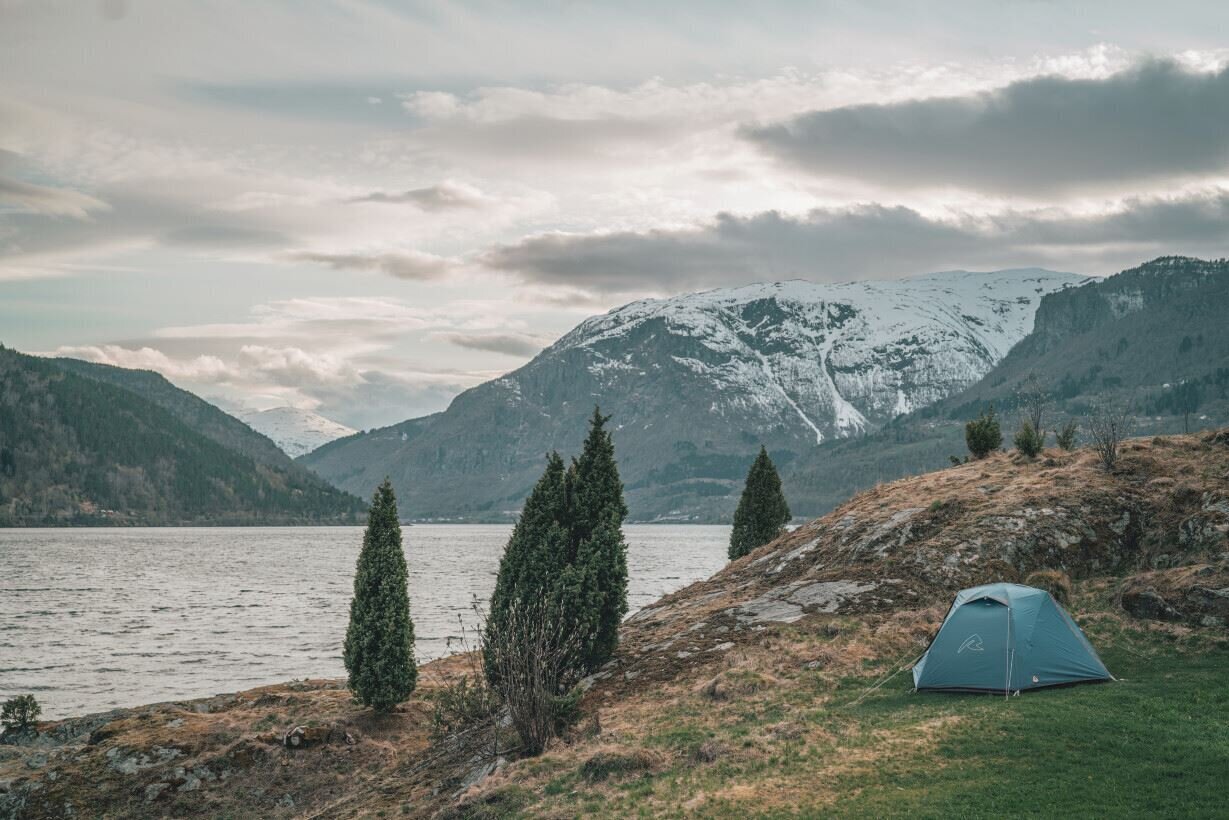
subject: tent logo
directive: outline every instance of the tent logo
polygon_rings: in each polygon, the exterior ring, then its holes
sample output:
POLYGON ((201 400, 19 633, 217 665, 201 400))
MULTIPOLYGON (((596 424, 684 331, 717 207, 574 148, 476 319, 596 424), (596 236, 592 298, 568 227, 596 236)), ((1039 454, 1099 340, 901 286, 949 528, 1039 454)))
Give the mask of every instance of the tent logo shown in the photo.
POLYGON ((981 652, 984 650, 982 637, 978 634, 974 633, 964 640, 958 649, 957 654, 963 653, 966 649, 973 652, 981 652))

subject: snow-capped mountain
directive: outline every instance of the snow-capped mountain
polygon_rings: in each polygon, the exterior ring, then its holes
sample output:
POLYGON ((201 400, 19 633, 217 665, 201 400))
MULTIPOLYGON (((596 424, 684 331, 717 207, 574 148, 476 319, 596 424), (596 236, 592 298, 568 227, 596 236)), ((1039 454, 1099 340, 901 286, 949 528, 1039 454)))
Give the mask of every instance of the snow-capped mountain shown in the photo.
POLYGON ((273 441, 276 445, 293 458, 306 454, 322 445, 340 438, 354 434, 355 430, 310 411, 287 406, 260 411, 254 411, 241 414, 241 419, 251 427, 273 441))
POLYGON ((542 356, 580 349, 588 359, 587 368, 603 386, 613 387, 630 378, 647 376, 646 366, 679 368, 709 383, 715 398, 707 409, 708 414, 761 418, 794 427, 817 442, 861 433, 887 419, 925 406, 976 381, 1030 331, 1041 295, 1084 281, 1083 277, 1035 269, 979 273, 957 271, 895 281, 822 285, 801 281, 754 285, 633 303, 580 324, 542 356), (667 346, 670 363, 657 359, 667 346), (663 346, 664 337, 680 343, 663 346))
POLYGON ((1042 295, 1086 281, 1084 277, 1036 269, 983 273, 955 271, 902 280, 825 285, 799 281, 751 285, 633 303, 585 321, 519 370, 460 394, 445 412, 368 433, 314 453, 304 462, 341 487, 364 496, 387 474, 411 497, 403 507, 413 515, 496 515, 501 509, 516 509, 539 471, 545 451, 576 452, 594 403, 611 415, 630 507, 637 518, 728 506, 727 492, 744 476, 749 455, 764 442, 780 465, 805 456, 821 442, 855 435, 963 389, 981 377, 1030 331, 1042 295))

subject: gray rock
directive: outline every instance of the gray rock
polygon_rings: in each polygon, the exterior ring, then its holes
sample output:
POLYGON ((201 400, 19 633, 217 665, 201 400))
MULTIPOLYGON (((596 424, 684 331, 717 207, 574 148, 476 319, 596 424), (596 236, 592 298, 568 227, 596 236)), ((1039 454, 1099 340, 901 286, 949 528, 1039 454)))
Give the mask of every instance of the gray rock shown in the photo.
POLYGON ((1125 610, 1136 617, 1155 620, 1178 621, 1183 620, 1183 614, 1162 597, 1152 586, 1141 590, 1132 590, 1125 592, 1122 597, 1122 605, 1125 610))

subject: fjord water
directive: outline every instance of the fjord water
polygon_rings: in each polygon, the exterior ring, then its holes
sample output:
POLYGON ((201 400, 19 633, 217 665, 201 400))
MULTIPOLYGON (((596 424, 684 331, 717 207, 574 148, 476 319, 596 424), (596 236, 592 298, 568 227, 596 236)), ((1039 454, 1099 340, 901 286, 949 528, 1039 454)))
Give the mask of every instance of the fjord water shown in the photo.
MULTIPOLYGON (((340 656, 352 590, 353 572, 362 536, 361 527, 261 528, 0 529, 0 696, 32 692, 43 705, 45 719, 159 701, 208 696, 303 677, 335 677, 345 675, 340 656)), ((457 649, 463 622, 473 629, 472 600, 487 601, 510 527, 497 525, 423 525, 404 528, 412 611, 417 633, 416 654, 422 662, 457 649)), ((728 526, 636 525, 625 528, 629 551, 629 606, 632 611, 671 591, 712 574, 725 563, 728 526)))

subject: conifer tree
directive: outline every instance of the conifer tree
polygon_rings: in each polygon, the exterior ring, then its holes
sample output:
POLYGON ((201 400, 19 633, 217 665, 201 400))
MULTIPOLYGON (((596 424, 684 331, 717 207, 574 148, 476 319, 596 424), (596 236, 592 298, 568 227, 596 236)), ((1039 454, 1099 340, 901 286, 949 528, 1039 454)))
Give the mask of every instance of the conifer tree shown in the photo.
POLYGON ((764 446, 748 472, 744 490, 735 513, 728 554, 730 561, 739 558, 777 537, 792 517, 782 490, 780 478, 764 446))
MULTIPOLYGON (((510 612, 546 612, 561 622, 549 626, 572 649, 561 659, 570 667, 561 671, 560 680, 573 679, 607 661, 617 645, 618 628, 627 610, 626 547, 621 528, 627 513, 611 437, 604 424, 610 419, 595 409, 582 453, 567 469, 556 452, 549 456, 544 474, 532 490, 505 549, 488 613, 486 639, 490 646, 510 624, 510 612)), ((485 670, 489 681, 496 685, 498 672, 489 660, 485 670)))
MULTIPOLYGON (((568 537, 566 526, 567 502, 566 472, 562 458, 555 451, 547 457, 546 469, 527 499, 502 556, 487 618, 485 640, 490 645, 508 624, 509 613, 514 610, 525 612, 534 604, 542 611, 542 601, 556 594, 561 572, 570 564, 568 537)), ((494 684, 497 672, 493 665, 493 658, 487 656, 485 670, 488 679, 494 684)), ((548 607, 545 611, 559 611, 548 607)))
POLYGON ((378 711, 387 711, 407 699, 416 686, 417 671, 413 655, 414 629, 409 610, 406 567, 396 501, 391 484, 387 478, 374 493, 357 567, 343 656, 348 675, 348 684, 357 701, 378 711))
POLYGON ((574 564, 585 583, 592 584, 593 593, 586 620, 592 623, 593 631, 586 640, 582 632, 580 648, 582 668, 592 671, 610 658, 617 646, 619 626, 627 610, 627 581, 626 546, 621 528, 627 514, 622 483, 615 460, 613 440, 605 425, 610 417, 602 415, 596 406, 581 456, 574 462, 572 532, 572 542, 575 546, 574 564))

